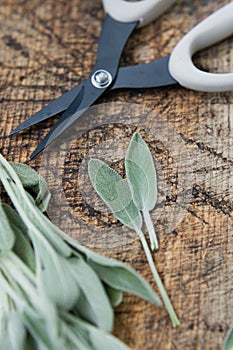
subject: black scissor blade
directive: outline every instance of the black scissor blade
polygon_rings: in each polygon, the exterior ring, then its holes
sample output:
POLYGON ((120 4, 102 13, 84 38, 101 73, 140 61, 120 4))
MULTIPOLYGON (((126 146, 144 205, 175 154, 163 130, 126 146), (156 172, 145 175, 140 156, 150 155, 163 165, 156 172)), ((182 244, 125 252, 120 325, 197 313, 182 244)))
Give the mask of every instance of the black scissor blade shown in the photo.
POLYGON ((125 67, 120 68, 115 81, 111 88, 112 89, 129 88, 152 88, 165 86, 177 84, 177 81, 173 78, 169 72, 168 68, 168 64, 170 56, 167 56, 160 59, 151 62, 146 64, 141 64, 133 66, 125 67))
POLYGON ((90 106, 101 96, 106 89, 98 89, 93 86, 90 78, 82 84, 82 87, 78 95, 72 102, 65 112, 64 111, 55 125, 51 129, 35 150, 31 155, 30 158, 35 158, 37 154, 41 152, 46 147, 54 141, 72 125, 86 110, 90 106))
POLYGON ((64 133, 64 124, 67 118, 69 117, 77 111, 79 107, 82 102, 84 94, 84 88, 83 83, 78 94, 75 98, 70 105, 61 116, 56 124, 52 127, 48 133, 44 138, 39 144, 30 157, 32 159, 54 140, 60 136, 63 131, 64 133))
POLYGON ((56 99, 52 101, 46 106, 37 112, 22 123, 15 128, 15 129, 11 131, 10 135, 12 135, 49 118, 62 112, 67 109, 72 102, 79 93, 81 89, 82 85, 78 85, 73 88, 62 95, 56 99))

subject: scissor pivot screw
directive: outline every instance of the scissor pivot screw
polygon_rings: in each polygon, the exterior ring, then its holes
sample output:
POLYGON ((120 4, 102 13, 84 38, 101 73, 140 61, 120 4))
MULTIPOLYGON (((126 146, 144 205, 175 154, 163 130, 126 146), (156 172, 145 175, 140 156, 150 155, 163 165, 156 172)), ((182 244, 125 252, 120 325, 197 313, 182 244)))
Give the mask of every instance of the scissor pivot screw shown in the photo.
POLYGON ((92 75, 91 80, 92 84, 97 88, 104 88, 108 87, 111 83, 112 81, 112 77, 110 73, 108 71, 104 70, 98 70, 92 75))

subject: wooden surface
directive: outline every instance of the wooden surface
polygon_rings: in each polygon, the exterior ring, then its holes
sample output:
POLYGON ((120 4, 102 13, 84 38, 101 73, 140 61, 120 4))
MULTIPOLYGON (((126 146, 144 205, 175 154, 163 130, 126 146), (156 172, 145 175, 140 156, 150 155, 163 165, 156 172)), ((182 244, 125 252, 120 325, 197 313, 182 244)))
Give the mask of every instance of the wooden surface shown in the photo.
MULTIPOLYGON (((70 147, 65 148, 61 159, 46 154, 28 163, 46 174, 54 195, 53 203, 49 216, 74 238, 101 253, 117 258, 130 264, 154 285, 152 277, 139 241, 128 231, 123 229, 103 207, 91 191, 86 175, 79 168, 88 154, 106 158, 123 174, 123 157, 125 148, 133 132, 138 129, 149 143, 158 168, 159 182, 159 203, 152 215, 158 233, 161 249, 153 256, 159 271, 181 321, 181 327, 173 330, 166 311, 127 294, 123 303, 116 311, 115 334, 135 350, 200 350, 220 350, 227 330, 233 320, 233 295, 232 284, 233 262, 233 233, 232 221, 233 199, 233 133, 232 129, 233 105, 233 92, 202 93, 186 90, 180 87, 108 93, 101 101, 100 114, 83 123, 70 147), (58 194, 63 187, 63 197, 58 194)), ((28 162, 30 153, 55 121, 45 122, 10 139, 8 135, 10 130, 48 102, 88 76, 94 63, 99 33, 104 15, 100 1, 30 0, 0 0, 0 66, 1 72, 0 87, 0 139, 1 151, 8 160, 28 162)), ((122 65, 144 62, 169 54, 180 38, 197 23, 230 0, 178 0, 176 5, 157 21, 134 33, 126 47, 122 60, 122 65)), ((230 38, 218 45, 197 55, 195 59, 198 66, 216 72, 233 71, 233 40, 230 38)))

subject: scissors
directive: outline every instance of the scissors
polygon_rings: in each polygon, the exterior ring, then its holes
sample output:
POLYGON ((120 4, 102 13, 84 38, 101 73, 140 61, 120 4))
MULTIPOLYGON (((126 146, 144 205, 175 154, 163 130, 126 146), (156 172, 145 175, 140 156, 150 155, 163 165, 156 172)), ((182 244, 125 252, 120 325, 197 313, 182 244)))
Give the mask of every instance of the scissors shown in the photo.
POLYGON ((130 2, 123 0, 103 0, 103 4, 106 14, 98 45, 96 64, 89 78, 61 96, 33 115, 13 130, 11 135, 60 113, 60 118, 41 142, 30 157, 32 159, 48 145, 56 139, 66 130, 107 90, 112 90, 124 88, 152 88, 179 84, 186 88, 201 91, 225 91, 233 89, 233 73, 215 74, 202 71, 195 67, 192 61, 193 54, 222 40, 233 34, 233 1, 218 10, 196 26, 179 42, 170 55, 148 63, 119 68, 119 62, 124 48, 128 39, 136 27, 142 27, 163 13, 176 0, 145 0, 137 2, 130 2))

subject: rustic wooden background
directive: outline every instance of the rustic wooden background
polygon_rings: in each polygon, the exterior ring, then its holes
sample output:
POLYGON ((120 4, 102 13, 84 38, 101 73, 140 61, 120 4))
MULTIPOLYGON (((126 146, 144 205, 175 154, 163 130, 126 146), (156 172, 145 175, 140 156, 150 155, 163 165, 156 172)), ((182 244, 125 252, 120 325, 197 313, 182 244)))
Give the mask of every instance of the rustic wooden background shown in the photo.
MULTIPOLYGON (((51 169, 47 173, 54 196, 53 206, 50 210, 51 217, 73 237, 101 253, 117 258, 130 264, 154 285, 152 277, 139 241, 119 225, 109 213, 91 206, 84 198, 90 190, 85 190, 86 178, 80 175, 78 179, 75 175, 86 154, 98 145, 115 140, 115 147, 108 157, 116 168, 123 172, 123 153, 117 156, 117 148, 127 144, 134 130, 138 129, 149 143, 158 167, 159 178, 160 204, 153 214, 156 225, 161 247, 154 257, 159 271, 181 321, 181 327, 173 330, 166 311, 127 294, 123 303, 116 311, 115 334, 133 349, 194 350, 220 350, 227 330, 233 320, 233 295, 232 284, 233 262, 232 216, 233 204, 233 130, 232 126, 233 108, 233 93, 198 93, 178 87, 109 93, 101 102, 110 104, 107 110, 109 118, 104 126, 104 113, 99 115, 100 126, 91 120, 87 132, 83 129, 66 154, 62 165, 55 159, 39 157, 29 163, 29 155, 54 122, 50 120, 9 139, 9 132, 21 122, 48 102, 88 76, 94 63, 98 38, 104 16, 100 1, 30 0, 0 0, 0 131, 0 150, 8 160, 27 162, 37 169, 46 169, 46 160, 51 162, 51 169), (58 185, 63 187, 65 196, 57 200, 57 191, 56 175, 60 165, 62 172, 62 179, 58 185), (71 210, 74 221, 66 220, 71 210), (144 110, 152 111, 142 118, 144 110), (185 196, 178 197, 183 187, 185 196), (180 220, 174 219, 176 211, 180 220), (159 116, 156 125, 155 112, 159 116), (111 114, 115 119, 111 125, 111 114), (130 109, 123 103, 130 103, 130 109)), ((122 65, 144 62, 169 54, 176 43, 190 28, 230 0, 178 0, 176 4, 159 19, 145 28, 135 32, 127 45, 122 60, 122 65)), ((233 72, 233 37, 199 54, 194 57, 198 66, 214 72, 233 72)))

